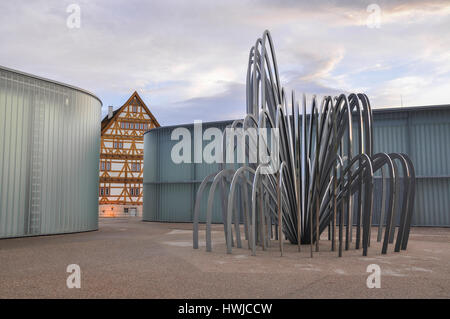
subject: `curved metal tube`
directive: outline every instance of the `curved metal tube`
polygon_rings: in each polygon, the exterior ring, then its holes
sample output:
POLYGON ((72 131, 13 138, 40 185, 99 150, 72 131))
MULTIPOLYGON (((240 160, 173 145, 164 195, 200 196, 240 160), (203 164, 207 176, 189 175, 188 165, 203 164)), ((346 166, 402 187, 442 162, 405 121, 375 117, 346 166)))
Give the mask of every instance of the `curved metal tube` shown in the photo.
MULTIPOLYGON (((369 98, 362 93, 341 94, 335 97, 325 96, 319 103, 314 95, 308 104, 305 94, 302 98, 302 106, 296 101, 294 92, 289 96, 281 85, 273 42, 267 29, 250 50, 246 78, 246 104, 247 114, 243 120, 234 121, 230 127, 256 128, 259 135, 267 128, 276 129, 279 137, 278 154, 273 153, 273 140, 269 144, 269 138, 258 138, 258 141, 251 140, 256 146, 258 154, 269 154, 281 164, 277 172, 261 176, 264 165, 259 161, 249 164, 245 158, 243 166, 235 170, 221 164, 219 172, 207 176, 200 186, 197 195, 194 216, 194 229, 193 246, 198 249, 198 230, 199 206, 206 184, 212 181, 207 204, 206 228, 207 250, 211 250, 210 225, 214 195, 217 184, 222 184, 223 204, 223 218, 227 252, 231 254, 233 245, 232 224, 234 220, 237 248, 242 247, 239 224, 240 220, 239 207, 244 215, 245 235, 252 255, 256 255, 256 246, 261 245, 263 250, 267 249, 274 234, 283 256, 283 236, 301 250, 301 244, 309 244, 313 257, 313 245, 319 252, 320 235, 328 228, 332 251, 336 250, 336 228, 339 223, 339 256, 343 255, 345 231, 345 251, 352 247, 352 228, 356 227, 354 248, 358 249, 362 246, 362 255, 367 256, 370 243, 374 196, 374 173, 381 171, 382 180, 381 215, 377 241, 381 241, 384 219, 386 219, 382 253, 386 253, 388 246, 394 239, 396 215, 401 214, 395 245, 395 252, 407 248, 415 191, 415 176, 413 164, 406 154, 389 153, 374 153, 373 116, 369 98), (400 174, 396 162, 400 162, 404 182, 403 197, 399 192, 400 174), (225 195, 224 178, 233 175, 227 196, 225 195), (241 191, 238 204, 235 193, 239 186, 241 191), (251 188, 251 194, 246 190, 249 184, 251 188), (279 227, 272 231, 274 223, 279 227), (307 104, 311 108, 307 114, 307 104), (254 174, 252 181, 248 175, 254 174), (358 140, 354 146, 354 137, 358 140)), ((252 152, 245 141, 245 157, 249 159, 252 152)), ((225 134, 223 142, 224 154, 227 148, 225 134)))

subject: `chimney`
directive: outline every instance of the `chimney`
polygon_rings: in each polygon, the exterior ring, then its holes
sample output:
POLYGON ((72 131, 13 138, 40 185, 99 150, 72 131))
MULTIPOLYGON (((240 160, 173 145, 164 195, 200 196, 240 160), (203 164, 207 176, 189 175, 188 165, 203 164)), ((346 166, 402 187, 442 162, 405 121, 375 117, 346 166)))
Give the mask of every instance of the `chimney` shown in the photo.
POLYGON ((111 119, 113 115, 113 106, 108 106, 108 119, 111 119))

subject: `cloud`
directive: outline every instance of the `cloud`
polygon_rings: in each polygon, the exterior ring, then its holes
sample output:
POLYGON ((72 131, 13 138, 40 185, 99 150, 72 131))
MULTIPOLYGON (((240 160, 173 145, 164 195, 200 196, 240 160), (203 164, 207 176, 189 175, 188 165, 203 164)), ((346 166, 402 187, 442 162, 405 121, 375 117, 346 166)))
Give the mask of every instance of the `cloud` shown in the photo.
POLYGON ((221 93, 210 96, 198 97, 180 101, 166 105, 153 105, 153 111, 160 115, 160 118, 166 125, 191 123, 195 120, 210 121, 216 121, 237 119, 244 118, 245 114, 245 108, 246 104, 245 97, 241 92, 245 92, 245 85, 240 83, 231 82, 223 83, 225 90, 221 93))
POLYGON ((271 30, 275 45, 282 84, 297 91, 297 97, 302 93, 323 95, 365 91, 375 107, 400 105, 400 94, 407 105, 449 103, 450 55, 450 4, 445 1, 376 1, 381 10, 381 28, 367 28, 366 23, 370 13, 366 10, 371 1, 268 1, 229 1, 221 3, 209 1, 147 1, 131 0, 77 1, 81 8, 81 29, 68 29, 66 7, 74 1, 37 0, 31 1, 0 2, 0 40, 3 44, 0 53, 0 64, 82 87, 96 93, 104 103, 104 114, 108 105, 121 106, 133 91, 137 89, 161 124, 191 123, 194 119, 217 120, 233 117, 242 117, 245 111, 245 80, 249 49, 266 28, 271 30))

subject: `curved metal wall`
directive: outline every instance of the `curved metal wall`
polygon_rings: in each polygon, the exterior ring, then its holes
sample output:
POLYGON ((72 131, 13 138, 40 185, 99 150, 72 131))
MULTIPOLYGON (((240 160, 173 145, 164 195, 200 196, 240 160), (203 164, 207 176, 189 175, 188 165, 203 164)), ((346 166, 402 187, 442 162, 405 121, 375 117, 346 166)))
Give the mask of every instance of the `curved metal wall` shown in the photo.
POLYGON ((410 157, 414 164, 416 176, 416 191, 412 224, 416 226, 429 226, 450 227, 450 164, 449 160, 450 156, 450 106, 412 107, 411 108, 379 109, 374 109, 374 151, 392 152, 393 150, 406 153, 410 157))
POLYGON ((98 229, 98 170, 100 138, 101 101, 89 92, 67 85, 5 68, 0 67, 0 238, 65 233, 94 230, 98 229))
MULTIPOLYGON (((450 106, 431 106, 427 107, 397 108, 393 109, 374 109, 374 152, 402 152, 409 155, 414 164, 416 172, 416 192, 412 225, 417 226, 431 226, 450 227, 450 154, 449 140, 450 136, 450 106)), ((170 160, 170 152, 172 147, 177 141, 170 141, 170 133, 177 127, 187 127, 192 133, 192 125, 182 125, 171 127, 163 127, 148 131, 144 136, 144 200, 143 219, 150 221, 185 222, 192 222, 193 210, 197 188, 205 176, 217 170, 217 165, 206 164, 176 165, 170 160)), ((203 123, 203 128, 214 126, 222 129, 233 121, 227 121, 216 123, 203 123)), ((220 208, 215 207, 213 221, 221 223, 220 208)), ((381 188, 381 180, 376 180, 375 185, 375 196, 382 196, 376 189, 381 188)), ((374 224, 378 224, 380 217, 374 214, 374 224)), ((204 196, 202 213, 205 211, 206 196, 204 196)), ((356 132, 353 137, 357 142, 356 132)), ((204 222, 204 215, 199 220, 204 222)), ((355 151, 358 144, 354 143, 355 151)), ((380 201, 375 200, 375 206, 380 201)), ((377 205, 375 211, 379 212, 377 205)), ((214 201, 216 206, 219 201, 214 201)))
MULTIPOLYGON (((171 149, 179 141, 172 141, 171 136, 172 130, 178 127, 183 127, 189 130, 191 134, 191 148, 193 149, 194 141, 193 124, 168 127, 163 127, 152 129, 144 134, 144 161, 143 194, 144 198, 143 209, 143 221, 150 221, 175 222, 192 222, 196 195, 198 187, 206 176, 218 170, 218 164, 195 163, 189 164, 175 164, 171 159, 171 149)), ((226 121, 222 122, 210 122, 201 124, 203 131, 210 127, 216 127, 222 130, 233 121, 226 121)), ((214 203, 213 215, 212 222, 217 223, 222 222, 222 219, 217 199, 214 203)), ((202 201, 202 211, 206 210, 206 196, 202 201)), ((201 223, 205 221, 205 216, 201 215, 200 219, 201 223)), ((210 142, 211 141, 203 141, 203 147, 210 142)), ((193 151, 191 152, 191 162, 193 162, 193 151)))

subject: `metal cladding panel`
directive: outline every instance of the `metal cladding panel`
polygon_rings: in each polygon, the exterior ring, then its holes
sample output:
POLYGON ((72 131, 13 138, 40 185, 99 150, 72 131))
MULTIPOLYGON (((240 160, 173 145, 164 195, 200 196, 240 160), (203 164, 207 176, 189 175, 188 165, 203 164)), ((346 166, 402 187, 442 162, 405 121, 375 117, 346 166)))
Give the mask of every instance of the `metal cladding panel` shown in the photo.
MULTIPOLYGON (((148 221, 181 222, 192 222, 197 190, 204 177, 219 170, 218 164, 194 163, 193 149, 194 145, 194 129, 193 124, 170 127, 162 127, 148 131, 144 136, 144 191, 143 220, 148 221), (172 147, 180 140, 171 140, 171 133, 178 128, 188 129, 191 143, 191 164, 185 163, 178 164, 174 163, 171 157, 172 147)), ((216 199, 214 202, 212 222, 217 223, 222 222, 221 208, 216 199)), ((225 122, 202 123, 202 132, 211 127, 216 127, 222 130, 233 121, 225 122)), ((207 186, 204 198, 202 200, 200 221, 205 222, 206 204, 209 186, 207 186)), ((207 145, 211 141, 203 141, 203 146, 207 145)), ((221 192, 216 192, 215 196, 219 196, 221 192)))
POLYGON ((411 138, 414 142, 412 144, 412 155, 414 158, 415 167, 418 175, 423 176, 439 176, 450 175, 450 163, 448 159, 450 158, 450 123, 437 123, 433 124, 427 123, 418 123, 413 125, 411 138))
POLYGON ((450 178, 439 178, 435 179, 431 178, 426 178, 417 180, 416 189, 416 197, 412 225, 425 226, 433 226, 446 227, 450 226, 450 178))
MULTIPOLYGON (((416 173, 416 192, 412 224, 416 226, 450 226, 450 142, 450 107, 433 108, 429 109, 425 108, 374 109, 374 153, 382 152, 386 153, 397 152, 405 153, 409 155, 414 164, 416 173)), ((164 127, 149 131, 145 134, 144 179, 144 220, 191 222, 197 188, 204 177, 218 169, 217 165, 200 164, 175 166, 170 157, 170 150, 176 142, 170 140, 171 131, 178 127, 186 127, 192 134, 193 124, 168 127, 164 127), (174 188, 183 184, 184 188, 174 188), (171 181, 167 185, 162 183, 171 181), (163 203, 166 199, 169 203, 163 203)), ((203 130, 212 126, 223 129, 233 121, 203 123, 203 130)), ((358 140, 356 129, 356 117, 353 116, 353 152, 357 152, 358 140)), ((376 199, 380 196, 379 192, 375 191, 374 223, 378 225, 379 217, 376 213, 379 209, 376 199)), ((221 222, 220 207, 214 206, 213 222, 221 222)), ((203 197, 201 211, 203 215, 206 208, 206 196, 203 197)), ((375 188, 381 188, 381 182, 376 178, 375 188)), ((205 221, 202 214, 200 220, 205 221)), ((214 205, 218 205, 216 200, 214 205)))
POLYGON ((0 67, 0 229, 0 238, 63 233, 93 230, 98 229, 98 169, 100 137, 101 102, 94 96, 83 90, 0 67))
POLYGON ((413 108, 407 108, 403 112, 381 113, 376 113, 374 117, 374 152, 384 151, 393 152, 391 151, 404 152, 410 156, 414 164, 417 176, 437 177, 450 175, 450 162, 447 160, 450 155, 450 145, 449 141, 450 131, 450 108, 446 109, 417 110, 416 112, 413 108))
POLYGON ((408 108, 394 111, 377 111, 374 115, 374 152, 401 152, 409 155, 415 167, 416 179, 416 191, 412 224, 416 226, 450 226, 450 164, 448 160, 450 156, 450 108, 439 108, 421 109, 408 108))

